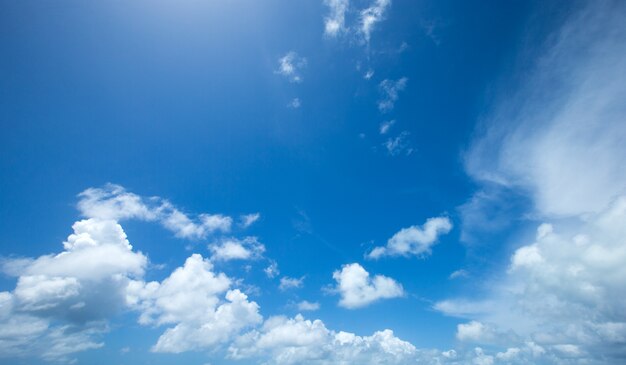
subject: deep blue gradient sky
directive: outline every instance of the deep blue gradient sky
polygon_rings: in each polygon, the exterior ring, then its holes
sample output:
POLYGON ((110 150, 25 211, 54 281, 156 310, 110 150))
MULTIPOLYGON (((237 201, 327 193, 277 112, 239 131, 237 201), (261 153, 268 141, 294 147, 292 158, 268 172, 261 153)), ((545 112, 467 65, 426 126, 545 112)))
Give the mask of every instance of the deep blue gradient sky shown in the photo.
MULTIPOLYGON (((545 358, 531 360, 548 364, 579 359, 609 361, 596 353, 602 338, 591 345, 540 336, 527 328, 503 328, 498 320, 471 310, 467 313, 439 305, 456 297, 491 304, 501 298, 493 292, 514 269, 516 249, 533 242, 537 225, 555 220, 570 228, 602 210, 593 208, 563 213, 545 208, 541 175, 500 165, 485 167, 482 152, 536 166, 524 149, 505 150, 507 141, 544 140, 533 132, 550 121, 556 108, 529 123, 523 134, 512 131, 522 119, 543 107, 536 100, 555 103, 578 90, 554 88, 552 97, 536 96, 530 90, 550 90, 563 74, 546 74, 555 61, 588 57, 585 65, 610 57, 592 45, 623 33, 624 6, 607 0, 594 7, 582 2, 544 1, 392 1, 372 29, 368 42, 359 27, 363 9, 376 5, 376 1, 349 1, 344 30, 335 35, 324 33, 329 1, 5 1, 0 1, 0 255, 5 267, 17 259, 60 253, 75 221, 97 217, 77 210, 79 192, 113 183, 144 199, 158 195, 192 218, 204 213, 229 215, 235 220, 231 231, 183 238, 153 221, 143 219, 119 220, 132 246, 150 259, 138 281, 164 280, 194 252, 211 259, 210 245, 225 237, 257 236, 266 251, 252 260, 213 261, 213 271, 226 273, 257 304, 264 320, 279 315, 321 319, 328 329, 366 336, 386 328, 418 349, 456 349, 458 364, 486 358, 474 348, 480 344, 497 363, 527 363, 525 359, 509 360, 496 355, 514 347, 523 355, 529 340, 544 347, 545 358), (403 286, 403 294, 350 309, 339 304, 341 294, 332 273, 356 262, 372 275, 385 275, 403 286), (372 260, 365 256, 404 228, 423 225, 431 217, 447 217, 453 228, 436 236, 427 252, 372 260), (380 110, 378 103, 385 98, 383 83, 407 78, 390 110, 380 110), (280 60, 291 52, 306 61, 295 67, 299 82, 280 72, 280 60), (568 25, 595 22, 589 37, 569 40, 568 25), (236 224, 239 215, 259 212, 261 218, 245 230, 236 224), (305 278, 300 288, 279 290, 280 277, 305 278), (463 336, 464 323, 483 323, 483 336, 463 336), (303 300, 320 304, 318 311, 302 313, 296 305, 303 300), (262 271, 275 261, 281 274, 272 279, 262 271), (493 333, 513 333, 511 342, 495 341, 493 333), (561 43, 592 47, 579 55, 561 43), (395 120, 386 134, 380 132, 381 122, 395 120), (396 151, 384 144, 400 137, 396 151), (479 149, 483 142, 502 147, 479 149)), ((237 335, 221 343, 175 354, 149 351, 166 329, 174 325, 138 325, 141 309, 125 307, 104 319, 107 329, 92 335, 102 347, 45 357, 45 333, 37 350, 0 345, 0 357, 11 363, 77 361, 90 364, 176 364, 281 363, 279 347, 236 361, 227 352, 237 335)), ((7 318, 23 315, 16 286, 25 273, 2 275, 0 290, 11 294, 14 308, 7 318)), ((599 138, 624 132, 622 106, 603 126, 599 138)), ((583 74, 587 68, 576 64, 563 67, 564 73, 583 74)), ((623 62, 616 61, 608 66, 623 80, 623 62)), ((36 312, 50 321, 50 330, 63 325, 63 320, 36 312)), ((625 323, 621 312, 605 323, 625 323)), ((609 100, 625 90, 618 85, 609 95, 609 100)), ((609 47, 619 59, 623 45, 609 47)), ((294 363, 319 363, 305 357, 294 363)), ((610 192, 615 196, 623 192, 621 185, 610 192)), ((398 363, 417 363, 403 358, 398 363)))

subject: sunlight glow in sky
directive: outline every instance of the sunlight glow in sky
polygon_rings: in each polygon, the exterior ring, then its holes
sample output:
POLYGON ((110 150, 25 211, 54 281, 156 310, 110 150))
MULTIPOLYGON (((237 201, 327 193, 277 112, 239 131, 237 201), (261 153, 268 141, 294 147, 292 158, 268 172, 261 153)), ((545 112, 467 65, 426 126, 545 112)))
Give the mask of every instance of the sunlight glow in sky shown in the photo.
POLYGON ((626 2, 615 0, 582 1, 284 0, 182 1, 0 0, 0 337, 0 364, 360 364, 591 365, 626 364, 626 2))

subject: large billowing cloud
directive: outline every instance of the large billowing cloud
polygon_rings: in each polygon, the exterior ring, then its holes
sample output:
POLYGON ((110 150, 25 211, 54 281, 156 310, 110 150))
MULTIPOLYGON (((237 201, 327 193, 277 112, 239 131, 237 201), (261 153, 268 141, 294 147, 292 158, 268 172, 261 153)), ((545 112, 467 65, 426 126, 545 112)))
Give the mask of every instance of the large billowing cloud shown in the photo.
MULTIPOLYGON (((539 220, 535 240, 515 248, 505 273, 501 273, 487 289, 487 297, 441 301, 434 306, 445 313, 469 319, 468 323, 460 325, 457 337, 464 342, 509 344, 510 349, 501 353, 495 360, 512 359, 533 351, 543 359, 538 363, 622 363, 626 358, 626 275, 623 264, 626 260, 626 171, 622 166, 626 158, 626 48, 626 4, 615 1, 594 1, 586 4, 571 15, 548 41, 538 62, 526 76, 524 82, 511 99, 503 100, 486 119, 482 134, 473 142, 466 159, 468 172, 489 189, 501 189, 501 197, 478 192, 470 206, 488 208, 494 203, 480 199, 481 194, 497 200, 508 198, 508 192, 526 195, 533 206, 528 218, 539 220)), ((475 214, 470 208, 464 215, 475 214)))
POLYGON ((126 288, 131 278, 143 276, 148 259, 140 252, 134 252, 121 226, 115 220, 90 218, 76 222, 73 226, 74 231, 63 244, 65 250, 55 255, 47 255, 34 259, 6 260, 3 265, 7 273, 17 276, 17 285, 12 293, 4 292, 0 294, 1 308, 0 322, 4 330, 0 332, 0 351, 4 355, 38 354, 45 359, 62 359, 75 352, 103 346, 94 338, 106 329, 102 322, 125 307, 126 288))
POLYGON ((213 347, 229 340, 242 329, 258 323, 262 320, 257 303, 249 301, 247 296, 237 289, 230 290, 232 282, 225 274, 214 274, 211 262, 196 253, 188 258, 183 266, 178 268, 167 278, 161 282, 150 282, 134 281, 129 284, 128 301, 131 306, 141 311, 139 322, 143 324, 174 325, 166 330, 152 349, 157 352, 180 352, 213 347))

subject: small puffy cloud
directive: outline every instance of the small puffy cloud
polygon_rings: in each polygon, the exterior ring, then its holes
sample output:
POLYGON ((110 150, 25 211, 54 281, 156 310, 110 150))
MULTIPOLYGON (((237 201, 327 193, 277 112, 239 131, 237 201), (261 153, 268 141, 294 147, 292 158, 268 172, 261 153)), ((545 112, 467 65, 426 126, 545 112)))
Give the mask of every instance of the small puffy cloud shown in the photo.
POLYGON ((298 278, 294 278, 288 277, 285 276, 280 279, 280 283, 279 288, 280 290, 284 291, 289 289, 300 288, 303 286, 305 277, 298 278))
POLYGON ((449 279, 466 278, 470 275, 469 274, 465 269, 460 269, 453 272, 449 275, 449 279))
POLYGON ((401 297, 405 294, 402 285, 397 282, 393 279, 382 275, 375 275, 373 278, 362 266, 357 263, 352 264, 344 265, 341 270, 338 270, 333 273, 333 277, 337 283, 335 290, 341 297, 339 303, 340 306, 350 309, 354 309, 366 306, 381 299, 387 299, 401 297))
POLYGON ((360 16, 360 29, 359 29, 365 40, 365 41, 369 43, 371 37, 371 33, 375 27, 377 23, 383 20, 384 15, 386 10, 391 4, 391 0, 374 0, 373 4, 369 7, 361 11, 360 16))
POLYGON ((216 274, 210 261, 197 254, 194 254, 188 258, 183 266, 178 268, 167 278, 161 282, 152 282, 132 281, 128 288, 127 301, 130 306, 141 312, 139 323, 146 325, 172 325, 160 337, 152 349, 155 352, 166 352, 177 353, 194 350, 209 349, 229 341, 242 330, 261 322, 262 318, 257 304, 248 300, 247 296, 237 289, 230 289, 232 281, 224 274, 216 274))
POLYGON ((268 278, 273 278, 279 275, 280 273, 277 262, 272 260, 269 265, 264 270, 264 271, 268 278))
POLYGON ((301 100, 298 98, 293 98, 288 105, 291 108, 296 109, 300 108, 301 104, 301 100))
MULTIPOLYGON (((410 134, 408 131, 404 131, 395 137, 391 137, 386 140, 383 144, 389 155, 394 156, 399 155, 403 153, 408 156, 413 152, 413 148, 410 145, 408 138, 410 134)), ((381 135, 383 130, 381 126, 381 135)))
POLYGON ((446 217, 428 218, 425 224, 421 226, 412 226, 401 230, 389 239, 386 246, 376 247, 367 255, 367 258, 374 259, 378 259, 385 256, 418 256, 430 254, 432 246, 437 243, 438 238, 443 234, 447 234, 452 228, 452 222, 446 217))
POLYGON ((494 333, 492 329, 480 322, 476 321, 470 321, 472 322, 457 325, 457 330, 456 337, 459 341, 468 342, 482 343, 489 342, 493 341, 494 337, 494 333))
POLYGON ((319 310, 320 306, 321 305, 317 302, 310 302, 305 300, 300 302, 297 305, 298 310, 301 311, 314 311, 319 310))
POLYGON ((379 90, 382 98, 378 102, 378 107, 381 112, 388 112, 394 108, 395 104, 399 97, 399 92, 405 89, 409 78, 403 77, 397 80, 384 79, 379 85, 379 90))
POLYGON ((387 134, 392 126, 395 124, 395 120, 388 120, 390 121, 385 121, 380 124, 379 129, 379 133, 382 135, 387 134))
POLYGON ((278 60, 279 66, 277 73, 284 76, 291 82, 302 82, 301 70, 305 67, 307 63, 306 58, 299 56, 295 51, 290 51, 278 60))
POLYGON ((349 4, 349 0, 324 0, 324 4, 329 8, 329 14, 325 17, 324 22, 324 34, 330 37, 334 37, 341 33, 341 32, 345 31, 345 14, 348 8, 349 4))
POLYGON ((373 77, 375 73, 373 69, 368 69, 366 73, 363 75, 364 79, 369 80, 373 77))
POLYGON ((240 336, 229 348, 229 357, 236 359, 271 359, 271 363, 280 365, 314 363, 323 365, 352 363, 368 365, 379 364, 401 364, 410 362, 417 352, 414 346, 394 336, 392 330, 387 330, 376 332, 371 336, 360 336, 343 331, 337 332, 327 329, 321 320, 307 320, 300 315, 293 318, 278 316, 267 319, 261 328, 240 336))
POLYGON ((240 223, 239 223, 242 228, 247 228, 249 227, 260 219, 261 217, 260 213, 256 212, 258 213, 253 213, 240 216, 240 223))
POLYGON ((222 239, 219 243, 209 245, 209 249, 212 254, 211 259, 215 261, 244 260, 252 260, 261 258, 263 253, 265 252, 265 246, 258 241, 257 237, 246 237, 243 239, 231 238, 222 239))

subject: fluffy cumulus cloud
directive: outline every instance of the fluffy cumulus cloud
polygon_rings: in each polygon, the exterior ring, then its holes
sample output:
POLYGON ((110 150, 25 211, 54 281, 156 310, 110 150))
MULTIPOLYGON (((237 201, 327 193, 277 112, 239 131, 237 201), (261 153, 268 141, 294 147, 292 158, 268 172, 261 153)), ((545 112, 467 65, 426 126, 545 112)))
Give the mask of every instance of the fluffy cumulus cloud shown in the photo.
POLYGON ((324 32, 326 36, 334 37, 346 30, 345 25, 345 15, 349 5, 349 0, 324 0, 324 4, 329 8, 329 14, 325 17, 324 22, 324 32))
POLYGON ((293 318, 280 316, 268 318, 260 329, 252 331, 238 338, 229 349, 229 356, 234 359, 259 358, 271 359, 271 363, 280 364, 345 364, 349 363, 368 364, 402 364, 414 357, 417 351, 413 345, 394 336, 392 330, 386 330, 375 333, 371 336, 358 336, 352 333, 344 332, 337 332, 327 329, 323 322, 319 320, 306 320, 300 314, 293 318))
POLYGON ((614 1, 599 1, 585 4, 570 14, 562 26, 551 38, 538 62, 531 70, 512 100, 504 100, 485 121, 484 134, 474 142, 467 155, 467 169, 478 181, 528 196, 532 206, 530 217, 548 223, 538 224, 534 240, 514 248, 508 267, 486 288, 487 294, 477 299, 447 300, 434 305, 444 313, 470 319, 468 323, 460 325, 457 335, 461 339, 474 342, 492 342, 506 332, 509 336, 499 344, 506 347, 492 357, 494 362, 533 357, 535 363, 586 363, 590 364, 621 363, 626 360, 626 296, 622 293, 626 285, 626 196, 626 176, 621 166, 626 157, 626 127, 624 123, 626 86, 624 78, 626 67, 626 4, 614 1))
POLYGON ((437 243, 439 236, 446 234, 452 229, 452 224, 447 217, 430 218, 421 226, 412 226, 401 230, 392 236, 388 241, 386 246, 376 247, 367 255, 367 258, 374 259, 378 259, 385 256, 420 256, 430 254, 432 246, 437 243))
POLYGON ((399 97, 399 92, 405 90, 408 80, 405 76, 397 80, 384 79, 379 85, 379 90, 382 98, 378 102, 378 107, 381 112, 388 112, 394 108, 395 104, 399 97))
POLYGON ((290 51, 278 60, 278 68, 277 73, 287 78, 291 82, 302 82, 301 70, 308 64, 306 58, 299 56, 295 51, 290 51))
POLYGON ((230 289, 232 282, 226 275, 214 273, 212 264, 197 253, 188 258, 183 266, 178 268, 167 278, 160 282, 152 282, 134 281, 129 284, 127 295, 127 304, 141 312, 139 323, 146 325, 171 325, 159 338, 153 348, 154 352, 165 352, 178 353, 191 350, 208 349, 218 346, 228 341, 241 330, 261 322, 262 318, 258 312, 260 307, 254 302, 248 300, 247 296, 237 289, 230 289))
POLYGON ((96 338, 106 330, 104 321, 124 308, 126 287, 131 279, 143 275, 148 259, 141 253, 133 250, 122 227, 115 220, 90 218, 76 222, 73 226, 74 231, 63 244, 65 250, 55 255, 46 255, 35 259, 5 260, 3 265, 10 268, 4 272, 17 276, 17 283, 13 292, 0 292, 0 351, 0 356, 18 356, 24 354, 36 355, 49 360, 64 360, 73 353, 103 346, 96 338))
POLYGON ((168 201, 158 197, 152 197, 146 198, 127 191, 120 185, 108 184, 101 188, 90 188, 79 194, 78 208, 83 216, 90 218, 107 219, 119 221, 131 219, 160 222, 165 228, 172 231, 178 238, 201 239, 212 233, 225 233, 231 230, 232 218, 221 214, 201 214, 193 218, 182 212, 168 201))
POLYGON ((382 299, 387 299, 401 297, 405 294, 402 285, 397 282, 393 279, 382 275, 375 275, 373 278, 362 266, 357 263, 344 265, 341 270, 338 270, 333 273, 333 277, 337 283, 335 290, 340 296, 339 305, 349 309, 354 309, 366 306, 382 299))
POLYGON ((242 239, 239 239, 232 237, 222 239, 217 243, 209 245, 209 249, 212 254, 211 259, 215 261, 244 260, 252 260, 261 258, 263 253, 265 252, 265 246, 259 242, 257 237, 248 236, 242 239))

